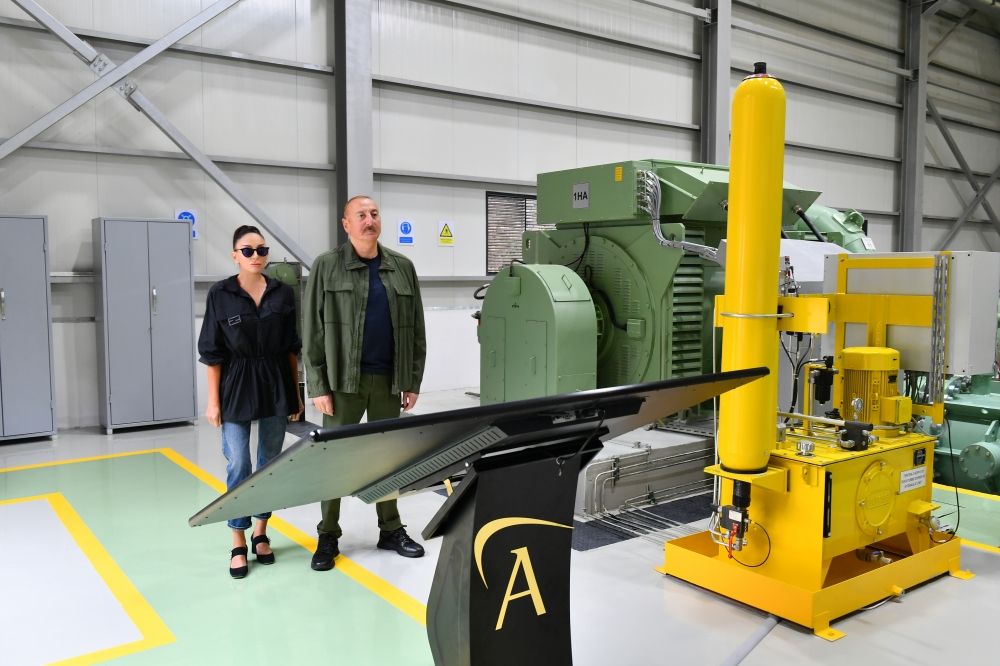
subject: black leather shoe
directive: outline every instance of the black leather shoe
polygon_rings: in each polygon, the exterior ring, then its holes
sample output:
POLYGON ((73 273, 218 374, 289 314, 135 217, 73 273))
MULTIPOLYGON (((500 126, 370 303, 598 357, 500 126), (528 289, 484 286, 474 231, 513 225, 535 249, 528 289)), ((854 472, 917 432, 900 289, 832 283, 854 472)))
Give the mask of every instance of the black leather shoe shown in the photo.
MULTIPOLYGON (((232 578, 237 579, 244 578, 248 572, 248 564, 241 567, 235 567, 230 566, 229 571, 232 578)), ((231 554, 231 559, 237 556, 242 556, 246 557, 248 553, 248 548, 244 546, 232 549, 231 554)))
POLYGON ((380 531, 380 536, 377 545, 379 549, 393 550, 403 557, 416 558, 422 557, 425 551, 422 546, 409 537, 404 528, 401 527, 393 531, 388 532, 384 531, 380 531))
POLYGON ((275 563, 275 558, 274 553, 262 554, 258 553, 257 546, 262 543, 270 544, 269 538, 265 535, 261 535, 257 536, 254 536, 251 541, 253 553, 255 554, 257 562, 264 565, 269 565, 275 563))
POLYGON ((333 569, 335 565, 334 561, 336 557, 340 553, 338 545, 338 539, 330 534, 320 534, 318 538, 318 545, 311 561, 311 568, 316 571, 327 571, 333 569))

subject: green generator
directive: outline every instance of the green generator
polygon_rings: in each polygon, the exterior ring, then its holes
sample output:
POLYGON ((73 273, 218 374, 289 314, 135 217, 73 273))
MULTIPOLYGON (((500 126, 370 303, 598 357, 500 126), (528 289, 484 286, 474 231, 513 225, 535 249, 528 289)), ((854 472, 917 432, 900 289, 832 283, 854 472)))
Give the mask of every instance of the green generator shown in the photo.
POLYGON ((925 418, 919 425, 919 429, 937 436, 934 468, 935 482, 990 494, 1000 494, 1000 401, 1000 381, 991 375, 955 376, 948 381, 945 391, 945 426, 933 424, 925 418))
MULTIPOLYGON (((538 223, 552 227, 525 232, 522 239, 523 260, 501 270, 486 291, 479 326, 481 350, 481 403, 486 404, 580 390, 704 374, 711 371, 712 303, 723 288, 722 268, 716 260, 716 250, 726 235, 729 170, 723 166, 655 160, 622 162, 540 174, 537 183, 538 223)), ((864 218, 856 211, 840 212, 814 204, 820 193, 784 184, 783 233, 787 238, 816 238, 863 250, 871 241, 864 235, 864 218)))

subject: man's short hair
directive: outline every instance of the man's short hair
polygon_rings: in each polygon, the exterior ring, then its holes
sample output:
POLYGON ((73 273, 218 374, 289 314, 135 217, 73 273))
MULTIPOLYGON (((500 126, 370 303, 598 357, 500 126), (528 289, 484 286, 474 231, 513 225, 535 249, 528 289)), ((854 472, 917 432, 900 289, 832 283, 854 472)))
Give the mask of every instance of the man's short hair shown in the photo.
POLYGON ((364 194, 361 194, 353 196, 346 201, 343 208, 342 217, 346 218, 347 214, 347 209, 351 203, 357 200, 363 199, 367 199, 375 201, 371 196, 364 194))

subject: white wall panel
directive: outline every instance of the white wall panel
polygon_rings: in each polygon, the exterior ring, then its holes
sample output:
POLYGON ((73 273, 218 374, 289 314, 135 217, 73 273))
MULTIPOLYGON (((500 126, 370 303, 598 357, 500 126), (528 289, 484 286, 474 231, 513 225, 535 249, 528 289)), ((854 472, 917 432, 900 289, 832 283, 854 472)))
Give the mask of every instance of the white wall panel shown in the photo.
MULTIPOLYGON (((964 225, 960 231, 955 235, 945 249, 952 250, 973 250, 1000 251, 1000 238, 989 224, 973 223, 964 225)), ((939 221, 924 221, 924 248, 937 248, 951 227, 951 223, 939 221)))
MULTIPOLYGON (((966 77, 938 70, 931 69, 928 76, 928 98, 934 101, 943 115, 960 119, 995 129, 1000 130, 1000 88, 990 83, 977 82, 966 77), (943 84, 947 89, 941 87, 935 83, 943 84)), ((1000 56, 993 61, 1000 67, 1000 56)))
MULTIPOLYGON (((0 97, 3 101, 0 113, 0 136, 8 137, 25 127, 94 81, 94 75, 73 53, 54 37, 41 33, 0 27, 0 97)), ((42 134, 39 139, 72 143, 94 144, 95 102, 89 102, 42 134)))
MULTIPOLYGON (((377 74, 527 99, 538 102, 597 109, 625 115, 640 115, 689 123, 696 122, 693 79, 698 63, 586 38, 464 10, 404 0, 380 0, 373 51, 377 54, 377 74)), ((594 17, 620 12, 617 19, 593 19, 624 34, 634 2, 621 0, 608 7, 597 3, 579 12, 594 17)), ((543 2, 541 8, 554 9, 543 2)))
POLYGON ((377 143, 379 150, 373 157, 375 167, 447 173, 452 173, 454 146, 452 99, 443 95, 433 94, 419 94, 396 89, 376 89, 373 94, 373 108, 377 99, 378 126, 380 137, 377 143))
MULTIPOLYGON (((94 0, 83 4, 93 4, 94 24, 102 31, 124 35, 152 39, 158 39, 201 11, 204 3, 199 0, 144 1, 128 0, 94 0)), ((184 39, 182 43, 201 44, 201 35, 199 30, 184 39)), ((221 22, 230 19, 231 10, 212 20, 221 22)), ((40 4, 48 8, 49 0, 40 0, 40 4)))
POLYGON ((454 10, 442 6, 404 0, 378 0, 378 30, 372 41, 378 45, 380 71, 385 74, 449 86, 452 80, 454 10))
POLYGON ((485 90, 502 95, 513 96, 518 93, 517 42, 518 28, 512 23, 480 14, 456 12, 452 37, 454 44, 454 55, 452 84, 457 87, 475 90, 485 90))
POLYGON ((454 168, 459 175, 489 178, 518 179, 517 143, 518 111, 516 105, 457 99, 453 101, 454 168))
POLYGON ((576 104, 581 107, 628 115, 632 82, 628 75, 631 65, 630 50, 594 40, 580 40, 577 46, 577 62, 576 81, 577 95, 576 104))
POLYGON ((56 418, 58 429, 96 425, 99 421, 98 393, 95 389, 98 375, 96 324, 89 322, 72 323, 54 323, 52 327, 54 374, 56 378, 55 384, 56 418))
POLYGON ((540 2, 536 0, 487 0, 479 3, 489 7, 526 16, 534 20, 539 20, 545 22, 553 22, 564 25, 576 25, 578 0, 545 0, 540 2))
POLYGON ((626 125, 589 118, 582 117, 577 120, 577 154, 575 166, 581 166, 628 160, 631 151, 629 127, 626 125))
POLYGON ((647 53, 631 55, 628 75, 630 80, 628 111, 629 115, 700 125, 700 64, 665 56, 647 53))
POLYGON ((786 89, 787 102, 786 119, 786 139, 790 141, 897 158, 899 151, 898 109, 868 103, 835 94, 816 91, 799 86, 789 85, 786 89))
MULTIPOLYGON (((950 133, 972 170, 989 173, 1000 164, 1000 132, 993 132, 945 121, 950 133)), ((926 130, 927 143, 926 162, 930 164, 958 167, 958 161, 945 142, 937 125, 929 118, 926 130)))
MULTIPOLYGON (((964 176, 956 173, 944 173, 937 171, 929 171, 925 173, 924 186, 924 215, 948 217, 957 219, 965 208, 966 203, 971 202, 975 195, 964 176)), ((996 211, 1000 211, 1000 191, 996 183, 988 191, 986 198, 996 211)), ((985 219, 986 215, 981 206, 977 206, 971 217, 975 219, 985 219)))
POLYGON ((653 158, 669 160, 694 161, 697 147, 697 135, 693 132, 670 128, 635 124, 625 125, 604 120, 581 117, 577 123, 578 146, 576 167, 596 164, 653 158))
POLYGON ((518 31, 519 37, 518 60, 518 95, 529 99, 565 105, 577 105, 577 38, 567 35, 529 26, 521 26, 518 31))
POLYGON ((629 159, 646 159, 650 158, 659 159, 685 161, 697 161, 699 148, 698 135, 694 132, 649 126, 635 125, 629 129, 629 159))
MULTIPOLYGON (((330 219, 341 217, 335 211, 335 204, 333 195, 323 196, 323 191, 330 192, 334 187, 334 175, 328 172, 285 169, 276 170, 258 167, 227 167, 226 172, 282 229, 289 236, 314 256, 331 247, 330 219)), ((206 229, 210 228, 215 236, 200 244, 205 256, 205 274, 227 274, 232 272, 231 247, 232 232, 241 224, 257 224, 234 201, 212 182, 205 185, 205 209, 202 213, 206 229)), ((262 230, 272 248, 271 255, 272 260, 295 259, 267 231, 262 230)))
POLYGON ((827 155, 788 148, 785 155, 784 180, 801 187, 821 191, 819 203, 833 207, 888 211, 895 211, 895 165, 864 160, 860 161, 836 155, 827 155))
POLYGON ((296 60, 303 62, 328 65, 332 65, 334 61, 334 44, 332 6, 327 0, 296 0, 296 60))
MULTIPOLYGON (((48 12, 65 24, 75 27, 84 28, 94 28, 94 0, 44 0, 43 5, 48 12)), ((11 17, 24 20, 32 20, 30 16, 22 11, 11 2, 2 2, 0 6, 0 16, 11 17)))
MULTIPOLYGON (((892 48, 902 48, 901 2, 872 2, 868 0, 810 0, 806 2, 799 0, 751 0, 740 3, 751 5, 830 30, 841 32, 892 48)), ((738 6, 735 11, 749 11, 738 6)))
POLYGON ((383 217, 383 243, 411 258, 420 276, 483 275, 485 271, 485 189, 483 185, 429 181, 425 179, 396 179, 382 176, 378 181, 378 200, 383 217), (396 232, 400 221, 405 219, 413 224, 414 245, 398 246, 396 232), (439 222, 450 222, 456 243, 452 246, 439 246, 437 239, 439 222))
POLYGON ((684 52, 701 52, 700 28, 701 23, 690 17, 636 2, 630 2, 630 25, 628 33, 625 37, 636 42, 666 49, 672 49, 684 52))
MULTIPOLYGON (((974 196, 965 178, 961 174, 926 171, 924 179, 924 214, 929 216, 958 217, 964 207, 960 200, 971 201, 974 196)), ((980 208, 974 213, 973 217, 985 217, 980 208)))
POLYGON ((335 229, 340 228, 341 212, 337 205, 335 174, 327 172, 319 172, 304 170, 296 171, 298 212, 299 219, 298 236, 299 245, 315 257, 334 246, 335 240, 335 229))
MULTIPOLYGON (((176 54, 163 54, 131 77, 141 92, 155 104, 180 131, 198 146, 204 146, 204 113, 203 100, 204 79, 200 62, 196 57, 176 54)), ((140 113, 123 97, 112 89, 101 94, 97 99, 96 144, 109 147, 171 151, 175 152, 179 149, 146 117, 140 113)), ((138 51, 135 49, 107 49, 105 53, 117 63, 122 63, 138 51)), ((80 68, 86 70, 84 64, 78 63, 80 68)))
POLYGON ((203 149, 210 154, 281 160, 298 160, 296 77, 283 70, 250 65, 245 63, 205 60, 202 64, 204 74, 205 142, 203 149))
POLYGON ((896 245, 896 218, 892 217, 873 215, 865 215, 868 222, 868 236, 873 240, 878 251, 894 251, 898 249, 896 245))
MULTIPOLYGON (((732 43, 733 64, 745 67, 756 61, 765 61, 768 66, 768 72, 780 80, 783 74, 821 86, 832 85, 886 101, 894 101, 898 98, 899 77, 895 74, 839 59, 835 55, 836 51, 829 53, 819 53, 770 38, 734 29, 732 43)), ((870 49, 863 51, 845 44, 841 48, 877 62, 887 59, 881 53, 870 49)))
POLYGON ((297 56, 296 31, 296 0, 242 0, 234 6, 201 28, 201 44, 206 47, 290 60, 295 60, 297 56))
POLYGON ((90 270, 93 265, 91 244, 90 220, 99 214, 96 195, 98 189, 97 156, 72 153, 60 153, 42 150, 22 149, 0 162, 0 215, 48 215, 49 221, 50 271, 90 270))
POLYGON ((297 161, 321 164, 331 164, 335 162, 335 123, 334 80, 332 76, 320 74, 310 74, 296 73, 295 78, 296 107, 297 161))
POLYGON ((570 168, 577 166, 577 120, 572 115, 528 109, 520 109, 518 115, 518 173, 521 178, 533 180, 537 173, 570 168))
MULTIPOLYGON (((995 64, 1000 60, 1000 41, 995 36, 991 36, 965 26, 955 31, 935 54, 933 62, 952 67, 961 71, 970 73, 982 78, 1000 83, 1000 71, 995 64)), ((938 43, 945 32, 954 26, 956 22, 936 15, 929 23, 929 43, 932 47, 938 43)), ((958 5, 957 15, 962 15, 970 9, 963 5, 958 5)))
POLYGON ((601 34, 618 35, 628 35, 631 25, 631 8, 635 4, 634 0, 578 0, 576 12, 576 25, 586 30, 601 34))
POLYGON ((427 353, 424 376, 420 392, 436 391, 460 388, 475 388, 479 386, 479 347, 476 331, 476 321, 471 318, 473 310, 469 309, 459 310, 431 310, 425 312, 425 322, 427 342, 427 353))

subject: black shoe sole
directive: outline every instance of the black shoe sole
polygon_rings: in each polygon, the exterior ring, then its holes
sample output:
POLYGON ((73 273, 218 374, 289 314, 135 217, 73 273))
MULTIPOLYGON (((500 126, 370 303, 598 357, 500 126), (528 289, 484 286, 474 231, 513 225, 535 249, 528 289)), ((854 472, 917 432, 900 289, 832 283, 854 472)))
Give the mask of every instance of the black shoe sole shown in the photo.
POLYGON ((425 552, 415 553, 409 553, 398 550, 393 547, 377 545, 377 548, 394 552, 401 556, 409 558, 419 558, 424 556, 425 552))
POLYGON ((241 579, 246 577, 248 572, 248 567, 241 567, 237 568, 229 568, 230 576, 234 579, 241 579))
POLYGON ((315 571, 327 571, 331 570, 336 566, 332 558, 328 563, 326 562, 317 562, 315 561, 311 562, 311 568, 315 571))

